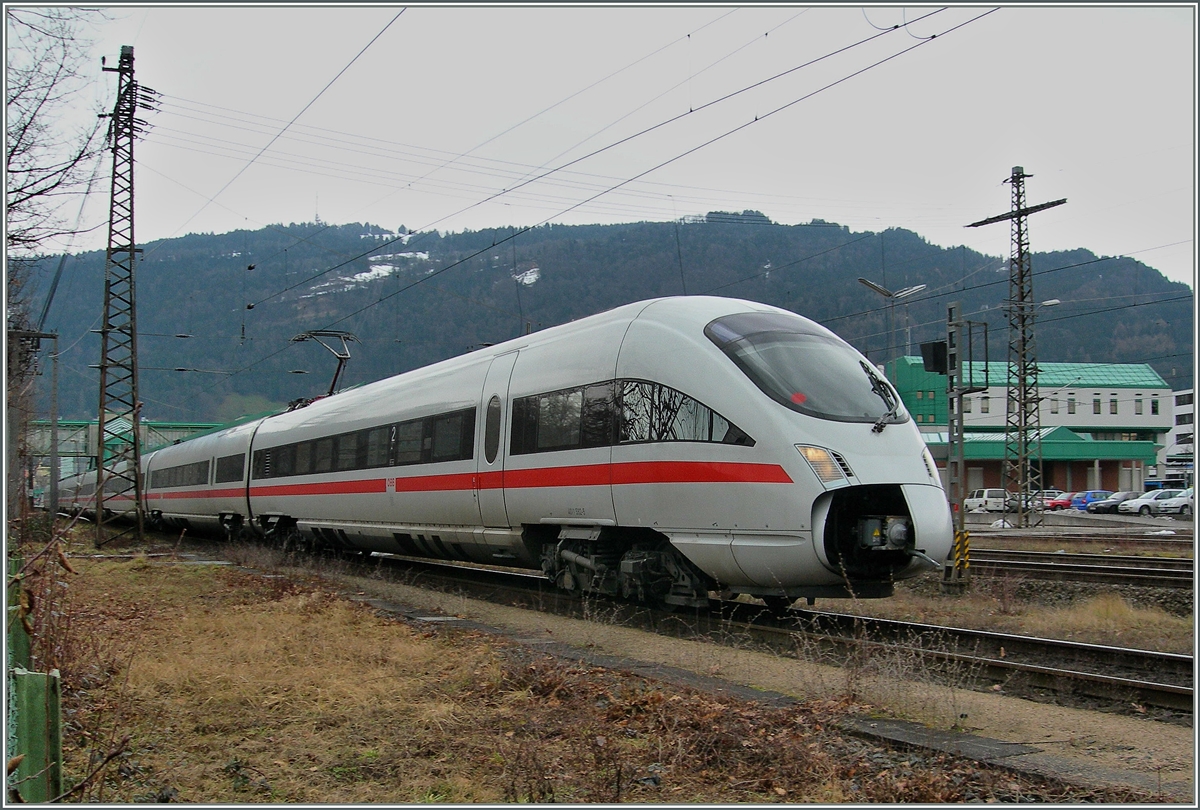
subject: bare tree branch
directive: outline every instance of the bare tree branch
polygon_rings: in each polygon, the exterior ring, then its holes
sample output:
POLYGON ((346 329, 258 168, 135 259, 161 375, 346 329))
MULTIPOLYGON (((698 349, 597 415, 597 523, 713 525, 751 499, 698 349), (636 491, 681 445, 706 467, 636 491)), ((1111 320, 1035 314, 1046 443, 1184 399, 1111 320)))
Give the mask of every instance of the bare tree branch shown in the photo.
POLYGON ((103 144, 100 135, 103 124, 98 109, 87 110, 84 92, 89 78, 84 70, 91 42, 82 35, 88 26, 107 18, 103 10, 74 7, 50 7, 38 9, 10 8, 5 9, 6 27, 6 246, 10 254, 35 252, 53 238, 72 232, 63 222, 61 207, 67 197, 78 195, 86 185, 103 144))

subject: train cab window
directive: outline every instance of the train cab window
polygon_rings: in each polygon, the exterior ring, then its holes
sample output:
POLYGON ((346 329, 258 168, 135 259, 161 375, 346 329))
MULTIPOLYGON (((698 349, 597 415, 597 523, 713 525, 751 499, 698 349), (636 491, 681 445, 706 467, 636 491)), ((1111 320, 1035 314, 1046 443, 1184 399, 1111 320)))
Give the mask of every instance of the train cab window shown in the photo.
POLYGON ((909 419, 894 388, 847 343, 830 331, 797 316, 770 312, 748 312, 717 318, 705 327, 705 335, 727 355, 750 380, 770 398, 790 409, 817 418, 849 422, 903 422, 909 419))
POLYGON ((501 426, 501 404, 499 396, 494 396, 489 400, 486 410, 484 434, 484 451, 485 459, 488 464, 494 463, 498 454, 501 426))
POLYGON ((698 401, 670 387, 648 382, 627 380, 618 382, 619 408, 618 438, 620 443, 686 441, 713 442, 753 446, 753 440, 730 422, 698 401))

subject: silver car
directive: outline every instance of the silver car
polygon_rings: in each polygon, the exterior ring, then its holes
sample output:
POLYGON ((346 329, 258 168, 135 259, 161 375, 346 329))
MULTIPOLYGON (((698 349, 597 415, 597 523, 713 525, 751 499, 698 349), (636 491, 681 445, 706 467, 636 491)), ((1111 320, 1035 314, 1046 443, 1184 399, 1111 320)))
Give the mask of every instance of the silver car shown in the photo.
POLYGON ((1137 514, 1143 516, 1149 516, 1158 513, 1158 502, 1172 498, 1180 494, 1181 490, 1175 489, 1162 489, 1149 491, 1137 498, 1128 500, 1118 504, 1117 509, 1120 514, 1137 514))
POLYGON ((1177 514, 1181 516, 1191 516, 1194 512, 1194 488, 1189 487, 1173 497, 1155 501, 1155 514, 1177 514))

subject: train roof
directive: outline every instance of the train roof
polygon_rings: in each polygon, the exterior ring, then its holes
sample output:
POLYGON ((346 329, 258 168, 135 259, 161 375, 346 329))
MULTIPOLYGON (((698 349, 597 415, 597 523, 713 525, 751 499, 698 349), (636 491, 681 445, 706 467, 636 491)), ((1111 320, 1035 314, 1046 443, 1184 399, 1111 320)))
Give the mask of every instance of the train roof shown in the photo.
POLYGON ((319 411, 344 409, 354 400, 374 398, 384 388, 400 382, 435 376, 477 364, 489 363, 492 358, 519 349, 538 346, 547 342, 561 340, 607 323, 632 322, 653 308, 656 319, 677 321, 681 325, 692 325, 699 330, 714 319, 725 315, 751 311, 792 313, 770 305, 746 300, 714 296, 674 296, 635 302, 486 347, 322 398, 305 407, 319 411))
POLYGON ((339 413, 352 413, 388 393, 394 386, 427 378, 432 378, 476 365, 486 365, 495 357, 515 350, 539 346, 548 342, 566 339, 573 335, 610 323, 630 323, 653 310, 654 320, 675 322, 680 326, 701 329, 714 319, 727 315, 746 312, 777 312, 802 317, 774 306, 747 300, 715 296, 677 296, 645 300, 622 305, 611 309, 415 369, 319 398, 299 408, 245 418, 236 425, 227 425, 206 434, 225 432, 255 421, 294 417, 301 421, 320 420, 339 413))

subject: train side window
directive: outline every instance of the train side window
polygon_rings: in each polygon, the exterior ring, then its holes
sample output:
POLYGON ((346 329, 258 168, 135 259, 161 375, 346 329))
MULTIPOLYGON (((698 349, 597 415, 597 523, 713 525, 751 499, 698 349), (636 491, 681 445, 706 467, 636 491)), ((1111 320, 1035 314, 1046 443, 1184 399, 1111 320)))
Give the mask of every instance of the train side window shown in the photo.
POLYGON ((713 411, 714 423, 712 441, 721 443, 752 447, 755 445, 755 440, 735 425, 729 422, 713 411))
MULTIPOLYGON (((210 468, 210 460, 206 460, 153 471, 151 475, 150 488, 155 489, 188 486, 204 486, 208 484, 210 468)), ((108 486, 106 482, 106 492, 108 486)))
POLYGON ((498 454, 501 429, 501 402, 499 396, 494 396, 489 400, 486 411, 484 441, 485 460, 489 464, 494 463, 498 454))
POLYGON ((355 469, 357 466, 358 444, 358 435, 355 433, 341 434, 338 438, 337 471, 346 471, 355 469))
POLYGON ((332 436, 327 438, 319 439, 315 442, 313 472, 327 472, 332 471, 334 455, 334 440, 332 436))
POLYGON ((473 456, 475 409, 438 417, 433 420, 430 460, 434 462, 468 459, 473 456))
POLYGON ((294 444, 281 447, 274 448, 272 452, 272 470, 271 477, 281 477, 294 475, 295 448, 294 444))
POLYGON ((613 431, 615 415, 614 383, 609 382, 587 387, 584 391, 581 430, 581 446, 586 448, 609 446, 613 445, 613 431))
POLYGON ((544 451, 575 448, 580 446, 580 432, 582 417, 583 389, 544 395, 538 398, 537 431, 537 450, 544 451))
POLYGON ((403 423, 396 426, 395 465, 401 465, 415 464, 421 462, 421 451, 423 432, 423 420, 417 420, 403 423))
POLYGON ((366 454, 365 465, 370 468, 387 466, 389 462, 389 434, 394 430, 394 426, 384 426, 369 430, 366 434, 366 454))
POLYGON ((296 443, 295 464, 295 474, 300 475, 306 475, 312 472, 312 458, 313 442, 309 441, 296 443))
POLYGON ((618 443, 697 441, 754 446, 754 440, 722 416, 698 401, 670 387, 645 381, 623 380, 616 383, 619 394, 618 421, 618 443))
POLYGON ((659 441, 697 441, 754 446, 754 440, 719 414, 691 397, 667 386, 640 380, 619 380, 563 391, 519 398, 513 401, 510 455, 588 447, 600 447, 614 444, 659 441))
POLYGON ((536 446, 537 418, 536 397, 524 397, 512 401, 510 455, 519 455, 534 452, 536 446))
POLYGON ((619 443, 633 443, 650 441, 654 432, 651 426, 657 416, 654 405, 654 384, 629 380, 618 381, 619 401, 619 415, 618 438, 619 443))
POLYGON ((242 482, 244 475, 245 453, 217 458, 214 483, 242 482))

